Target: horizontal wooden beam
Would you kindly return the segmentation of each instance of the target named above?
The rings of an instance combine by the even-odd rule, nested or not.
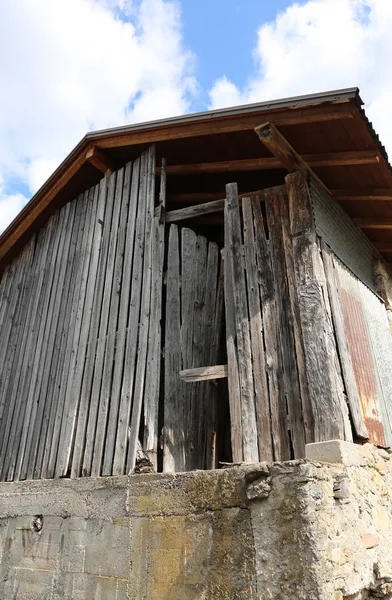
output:
[[[379,252],[392,252],[392,241],[388,242],[372,242],[372,243]]]
[[[92,146],[86,153],[86,161],[87,161],[99,170],[105,174],[109,171],[111,172],[116,169],[116,164],[114,160],[103,151],[96,146]]]
[[[203,215],[219,212],[224,210],[225,199],[219,199],[214,201],[195,205],[184,208],[171,211],[167,212],[165,216],[165,223],[172,223]]]
[[[230,160],[226,161],[198,163],[191,164],[171,165],[166,168],[169,175],[184,175],[205,173],[236,172],[279,169],[285,168],[291,172],[295,170],[294,163],[281,155],[280,156],[259,158]],[[310,167],[329,167],[355,165],[374,164],[379,162],[380,157],[378,151],[357,151],[353,152],[340,152],[304,155],[300,158]],[[157,168],[156,173],[160,174],[160,168]]]
[[[390,218],[358,217],[353,219],[356,224],[357,224],[359,228],[364,229],[392,229],[392,219]]]
[[[198,193],[190,193],[168,194],[168,200],[169,204],[175,203],[192,204],[198,204],[204,202],[217,200],[222,198],[222,192],[202,192]]]
[[[181,139],[198,136],[209,135],[239,131],[252,130],[259,124],[261,119],[273,121],[278,126],[284,126],[331,121],[336,120],[353,118],[358,111],[353,103],[347,102],[323,105],[304,108],[300,107],[256,112],[245,114],[236,114],[198,120],[161,125],[157,121],[141,130],[132,130],[114,133],[109,136],[99,139],[99,148],[107,148],[177,139]]]
[[[165,216],[165,223],[171,223],[176,222],[208,214],[219,212],[224,210],[225,198],[221,198],[210,202],[206,202],[167,212]],[[263,190],[256,191],[239,195],[240,201],[244,197],[249,197],[259,195],[263,196]],[[157,208],[156,213],[157,215]]]
[[[354,189],[334,189],[330,190],[332,195],[336,200],[341,201],[392,201],[392,188],[368,188],[370,189],[362,188]]]
[[[192,382],[210,380],[222,378],[226,378],[228,375],[228,365],[217,365],[213,366],[204,367],[189,369],[180,371],[180,378],[187,382]]]

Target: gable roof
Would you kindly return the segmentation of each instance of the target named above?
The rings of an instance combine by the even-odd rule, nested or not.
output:
[[[131,125],[88,133],[71,152],[0,237],[0,271],[26,241],[59,207],[99,181],[106,167],[116,168],[135,158],[151,143],[157,143],[157,157],[166,156],[169,176],[173,182],[169,187],[168,204],[174,206],[180,197],[193,192],[201,198],[224,191],[224,181],[239,181],[239,186],[257,189],[275,184],[286,170],[273,162],[272,157],[254,133],[254,127],[269,120],[278,127],[296,150],[303,156],[350,216],[354,217],[376,247],[384,253],[386,260],[392,260],[392,170],[385,150],[364,112],[358,87],[235,107]]]

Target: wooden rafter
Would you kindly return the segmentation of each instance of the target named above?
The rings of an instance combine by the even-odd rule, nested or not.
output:
[[[88,162],[105,174],[110,173],[116,168],[116,164],[114,160],[106,153],[96,146],[93,146],[87,150],[86,155],[86,161]]]
[[[311,169],[307,161],[296,152],[286,139],[278,130],[274,124],[268,122],[256,127],[255,131],[261,141],[268,149],[286,168],[290,173],[292,172],[299,171],[303,173],[311,173],[315,179],[319,182],[321,186],[329,192],[328,189],[322,181]]]
[[[174,165],[168,166],[167,170],[169,175],[183,175],[205,173],[234,172],[278,169],[287,168],[289,171],[298,170],[293,167],[292,156],[288,157],[283,154],[279,156],[259,158],[230,160],[224,161]],[[381,158],[377,151],[356,151],[354,152],[339,152],[319,154],[302,155],[301,160],[311,167],[328,167],[371,164],[377,164]],[[156,174],[160,173],[159,167]]]
[[[390,218],[363,217],[358,217],[353,219],[357,226],[363,229],[392,229],[392,219]]]
[[[365,188],[360,188],[356,189],[334,189],[330,190],[334,198],[339,201],[386,201],[392,201],[392,188],[382,188],[378,189],[372,188],[367,189]]]

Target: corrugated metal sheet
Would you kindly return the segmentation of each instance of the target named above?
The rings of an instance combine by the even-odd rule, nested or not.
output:
[[[373,247],[369,240],[357,227],[340,205],[322,188],[318,182],[310,177],[310,189],[311,199],[317,232],[325,241],[342,262],[363,282],[372,290],[376,292],[373,274]]]
[[[379,319],[385,309],[378,297],[374,294],[345,267],[336,257],[335,262],[339,278],[340,287],[339,291],[349,349],[362,410],[371,441],[376,444],[382,446],[390,445],[390,434],[389,419],[385,409],[384,392],[379,373],[379,368],[374,350],[378,343],[378,328],[373,318],[373,311],[377,314]]]

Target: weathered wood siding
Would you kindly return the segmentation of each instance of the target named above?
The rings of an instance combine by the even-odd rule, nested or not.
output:
[[[140,158],[102,180],[100,184],[64,206],[26,246],[21,254],[7,267],[0,284],[1,355],[0,366],[0,474],[1,480],[124,473],[133,468],[141,420],[148,432],[157,438],[159,384],[160,380],[160,327],[163,251],[163,224],[154,215],[155,155],[151,147]],[[146,434],[152,456],[157,450],[157,444]]]
[[[164,419],[163,436],[163,471],[176,472],[197,469],[214,468],[216,464],[216,446],[218,398],[216,382],[211,380],[190,382],[180,378],[180,371],[217,364],[219,360],[219,344],[222,323],[223,287],[220,275],[220,253],[217,245],[187,228],[179,230],[176,225],[171,225],[169,231],[166,284],[165,339],[165,360],[163,414]]]
[[[353,440],[353,434],[364,439],[368,439],[367,416],[361,409],[357,367],[352,354],[349,324],[353,317],[346,314],[336,276],[336,260],[329,248],[317,235],[306,177],[298,171],[286,177],[286,185],[266,190],[251,198],[242,198],[242,212],[235,183],[227,186],[225,208],[225,286],[226,324],[232,448],[234,461],[277,460],[303,457],[306,443],[334,439]],[[375,442],[386,444],[379,430],[380,436]]]

